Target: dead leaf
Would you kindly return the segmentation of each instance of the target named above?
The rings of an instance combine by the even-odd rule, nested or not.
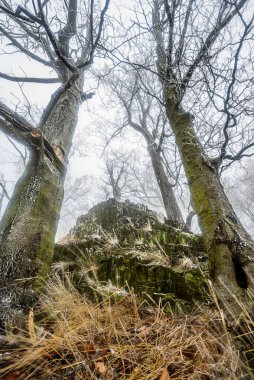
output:
[[[106,372],[106,368],[104,363],[102,362],[96,362],[95,367],[95,368],[100,374],[104,374]]]
[[[99,352],[99,355],[98,360],[103,360],[103,358],[110,354],[111,353],[112,353],[110,349],[108,348],[103,348],[105,349],[101,349]]]
[[[96,352],[96,348],[94,344],[92,343],[85,343],[83,344],[84,343],[78,345],[78,347],[79,351],[87,354],[90,356],[94,355]]]
[[[159,378],[159,380],[170,380],[170,377],[166,368],[163,368],[161,375]]]
[[[200,363],[197,367],[200,371],[204,372],[208,372],[211,368],[211,365],[204,363]]]
[[[137,329],[137,334],[138,332],[139,337],[146,336],[149,332],[149,327],[147,326],[143,326]]]

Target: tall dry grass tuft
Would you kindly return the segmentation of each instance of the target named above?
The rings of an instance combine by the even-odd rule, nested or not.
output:
[[[218,311],[204,308],[184,317],[175,317],[162,307],[153,307],[139,300],[130,292],[121,298],[113,296],[104,297],[102,301],[93,302],[77,293],[67,275],[64,280],[56,276],[47,284],[47,292],[34,316],[32,310],[28,319],[28,332],[26,338],[24,335],[7,337],[9,344],[17,347],[10,353],[2,352],[2,366],[0,378],[4,379],[69,380],[73,379],[106,380],[120,379],[137,380],[200,379],[252,379],[251,374],[241,361],[224,324],[223,317]],[[39,322],[34,321],[39,316],[44,319]]]

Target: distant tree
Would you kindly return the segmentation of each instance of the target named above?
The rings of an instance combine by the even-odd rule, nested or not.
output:
[[[0,212],[1,212],[3,204],[3,202],[5,198],[9,200],[10,200],[10,197],[6,188],[6,182],[3,175],[0,175]]]
[[[149,156],[142,151],[143,149],[136,150],[135,148],[128,152],[125,152],[119,145],[121,140],[116,143],[116,147],[114,147],[112,139],[112,148],[108,147],[106,152],[101,156],[104,160],[104,164],[102,170],[102,174],[96,179],[91,177],[94,189],[98,191],[98,194],[96,194],[95,199],[99,201],[113,197],[120,201],[127,198],[133,202],[141,203],[163,214],[165,211],[159,187],[156,179],[154,173]],[[116,187],[114,191],[112,190]]]
[[[100,191],[103,195],[104,199],[107,199],[111,197],[118,201],[121,201],[123,196],[129,196],[129,184],[131,180],[130,172],[128,168],[128,165],[132,155],[131,153],[120,151],[119,149],[115,149],[110,151],[104,152],[102,158],[104,158],[104,167],[103,172],[100,178],[97,182],[97,186]]]
[[[64,192],[64,196],[61,209],[60,218],[58,229],[58,237],[68,233],[70,229],[74,224],[76,220],[81,214],[85,214],[91,206],[92,202],[90,194],[92,193],[91,184],[91,179],[88,175],[75,178],[72,177],[70,173],[67,173],[65,184]]]
[[[224,181],[230,199],[237,213],[241,218],[246,228],[254,238],[254,172],[253,165],[250,161],[250,163],[242,173],[241,175],[233,179],[226,177]]]
[[[36,126],[10,109],[6,104],[0,103],[0,130],[25,145],[29,151],[29,159],[23,175],[17,183],[0,224],[0,325],[20,324],[34,301],[41,288],[37,275],[46,277],[51,260],[56,230],[63,198],[63,188],[70,149],[81,103],[92,96],[83,92],[86,72],[92,63],[103,33],[104,17],[110,2],[106,0],[101,12],[99,2],[89,1],[80,3],[75,0],[50,2],[38,0],[30,2],[24,1],[20,3],[1,0],[0,5],[1,18],[0,23],[0,31],[3,49],[7,44],[10,53],[20,52],[31,60],[41,64],[44,68],[55,72],[55,77],[45,77],[15,76],[0,72],[0,77],[11,81],[47,84],[60,82],[60,87],[55,91]]]
[[[132,180],[129,185],[129,191],[133,199],[144,204],[160,213],[165,213],[164,203],[163,202],[159,186],[154,173],[150,160],[146,159],[141,161],[139,156],[139,160],[132,161],[128,166]]]
[[[168,142],[170,136],[167,119],[164,108],[162,106],[152,94],[153,90],[151,85],[149,93],[142,91],[142,82],[149,83],[149,75],[142,74],[142,78],[140,73],[130,72],[127,67],[123,67],[122,70],[118,69],[114,71],[112,76],[106,78],[107,87],[112,91],[112,97],[119,108],[118,117],[118,122],[123,124],[125,128],[127,127],[131,128],[140,134],[144,139],[147,145],[147,149],[162,198],[167,218],[171,222],[182,226],[185,224],[173,189],[177,182],[181,164],[178,160],[178,165],[167,165],[167,159],[164,151],[164,147]]]

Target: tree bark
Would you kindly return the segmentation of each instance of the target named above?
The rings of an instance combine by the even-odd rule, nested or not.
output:
[[[157,181],[161,194],[166,214],[168,220],[172,222],[178,227],[184,226],[184,221],[179,207],[173,191],[172,186],[169,181],[161,160],[160,153],[157,149],[157,145],[154,143],[148,145],[148,149],[152,164],[153,168]]]
[[[170,89],[165,88],[166,109],[168,118],[175,136],[176,142],[180,152],[194,203],[195,209],[199,218],[209,259],[209,268],[211,278],[216,288],[219,299],[222,301],[228,313],[233,319],[238,318],[243,311],[241,303],[247,311],[253,310],[253,304],[249,296],[249,291],[253,292],[254,288],[254,245],[253,241],[236,216],[234,211],[226,195],[225,194],[218,175],[216,169],[205,155],[196,135],[193,125],[193,117],[174,101],[172,96],[170,96]]]
[[[55,167],[38,147],[31,153],[29,161],[22,176],[16,185],[13,195],[9,203],[0,225],[0,326],[3,328],[23,325],[24,317],[37,298],[41,290],[43,281],[46,277],[50,268],[55,236],[63,197],[63,189],[65,174]],[[60,160],[66,164],[68,159],[68,154],[71,147],[72,137],[77,121],[80,98],[80,92],[74,84],[70,89],[63,94],[51,112],[46,122],[42,127],[43,136],[50,142]]]

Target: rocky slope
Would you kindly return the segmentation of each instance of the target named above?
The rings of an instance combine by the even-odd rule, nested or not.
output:
[[[204,251],[201,237],[179,230],[165,222],[162,216],[150,210],[146,206],[134,204],[128,201],[120,202],[111,199],[95,206],[86,214],[79,217],[75,226],[63,240],[55,245],[54,265],[56,269],[68,267],[70,271],[74,273],[74,282],[80,292],[88,292],[91,287],[106,291],[116,291],[116,287],[124,287],[128,290],[132,289],[136,293],[150,299],[168,301],[180,312],[187,307],[191,307],[198,301],[203,301],[207,299],[204,275],[207,271],[207,259]]]

